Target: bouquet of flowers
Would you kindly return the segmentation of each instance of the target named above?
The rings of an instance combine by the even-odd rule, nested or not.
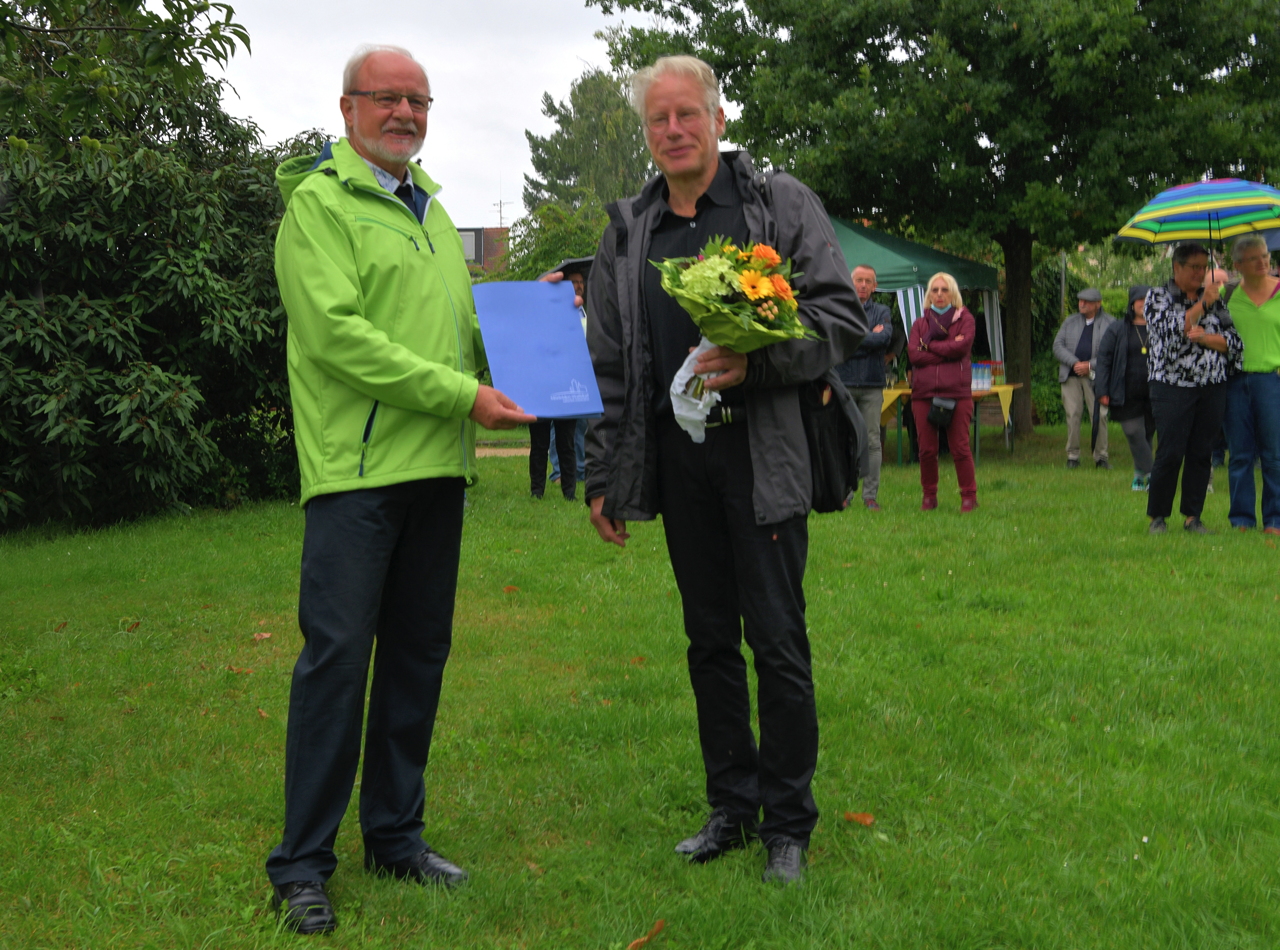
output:
[[[675,258],[653,263],[661,273],[661,285],[689,314],[705,338],[712,344],[747,353],[772,343],[790,339],[818,339],[817,334],[799,322],[790,261],[784,262],[774,248],[758,243],[740,249],[724,237],[712,237],[698,257]]]
[[[704,442],[707,414],[721,396],[704,388],[705,376],[695,374],[698,356],[717,345],[745,354],[772,343],[792,339],[819,339],[818,335],[799,321],[790,260],[784,263],[776,250],[759,242],[741,249],[725,238],[716,235],[708,243],[699,256],[652,262],[661,272],[661,287],[687,311],[703,337],[676,375],[670,389],[674,418],[696,443]]]

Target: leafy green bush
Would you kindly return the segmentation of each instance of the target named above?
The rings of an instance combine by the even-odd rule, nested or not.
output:
[[[244,34],[221,5],[171,0],[160,15],[119,0],[84,8],[68,3],[0,4],[0,123],[13,132],[0,147],[0,525],[57,518],[99,523],[179,504],[224,503],[296,490],[296,477],[279,469],[293,467],[287,399],[283,315],[274,280],[271,248],[282,207],[273,178],[274,166],[288,155],[319,148],[312,134],[273,150],[260,148],[257,128],[229,117],[220,106],[221,84],[205,76],[203,63],[224,60]]]
[[[1065,422],[1065,414],[1061,400],[1061,385],[1058,380],[1058,372],[1059,364],[1050,351],[1038,353],[1033,359],[1032,368],[1032,403],[1036,424],[1053,425]]]

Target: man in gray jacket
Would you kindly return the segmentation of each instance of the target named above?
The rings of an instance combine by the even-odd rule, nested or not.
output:
[[[1059,373],[1063,404],[1068,425],[1067,468],[1079,467],[1081,418],[1086,411],[1093,420],[1094,404],[1093,378],[1099,345],[1114,318],[1102,310],[1100,290],[1087,287],[1078,294],[1079,311],[1064,321],[1054,340],[1053,353],[1060,364]],[[1093,450],[1093,457],[1097,468],[1109,469],[1106,407],[1100,407],[1098,429]]]
[[[890,307],[870,299],[877,286],[877,274],[869,264],[859,264],[852,269],[851,278],[871,328],[855,352],[836,368],[839,377],[848,389],[864,419],[867,431],[866,447],[863,452],[861,470],[864,474],[862,496],[865,507],[873,511],[880,511],[877,497],[882,458],[880,427],[886,381],[885,355],[892,342],[894,325]]]
[[[703,828],[675,848],[694,862],[708,862],[759,833],[769,852],[763,879],[790,883],[802,878],[809,838],[818,814],[810,788],[817,757],[818,736],[803,588],[812,474],[799,401],[799,387],[822,376],[858,346],[867,324],[827,215],[815,194],[788,174],[758,175],[745,152],[718,152],[724,121],[716,78],[708,66],[691,56],[664,57],[632,78],[632,101],[641,117],[653,159],[660,172],[638,196],[613,203],[588,284],[588,339],[605,414],[589,426],[585,488],[593,525],[603,540],[625,546],[627,521],[661,516],[681,600],[711,815]],[[800,318],[820,339],[778,343],[745,355],[718,346],[701,355],[698,368],[724,400],[711,411],[704,442],[696,445],[674,420],[669,393],[672,378],[700,336],[690,317],[662,289],[654,261],[697,254],[713,235],[738,243],[765,242],[795,265]],[[758,679],[759,746],[753,734],[746,668],[740,646],[744,635],[753,652]]]

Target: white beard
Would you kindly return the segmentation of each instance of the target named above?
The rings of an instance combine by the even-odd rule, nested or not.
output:
[[[381,137],[371,139],[365,137],[352,128],[350,136],[366,154],[373,158],[393,164],[401,164],[406,163],[420,152],[425,140],[425,132],[418,133],[413,141],[399,146],[389,145]]]

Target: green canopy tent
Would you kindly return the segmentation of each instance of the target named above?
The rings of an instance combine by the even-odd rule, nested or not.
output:
[[[982,293],[987,332],[994,360],[1004,361],[1002,324],[999,305],[997,272],[995,268],[904,239],[888,235],[836,217],[831,217],[831,222],[847,263],[851,268],[863,264],[871,266],[877,273],[878,290],[896,293],[906,329],[923,313],[925,284],[932,275],[939,272],[950,272],[962,289]]]

